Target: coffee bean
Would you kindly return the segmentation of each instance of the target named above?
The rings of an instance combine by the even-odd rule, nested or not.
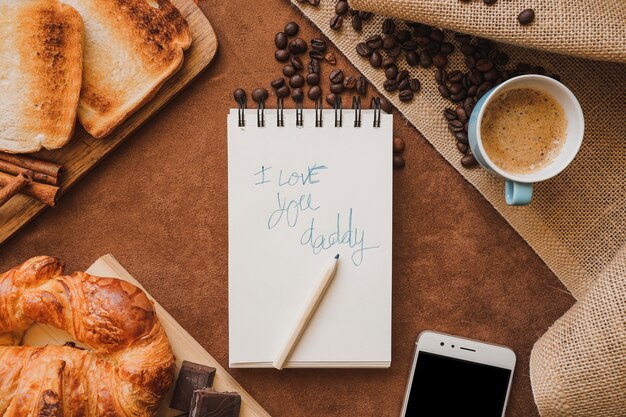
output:
[[[384,38],[383,41],[382,47],[387,50],[388,50],[396,46],[398,42],[396,37],[392,35],[391,35]]]
[[[431,55],[426,50],[422,50],[419,55],[419,62],[421,66],[425,68],[429,68],[432,64],[433,63]]]
[[[303,86],[305,82],[305,80],[303,76],[299,74],[295,74],[290,78],[289,83],[292,88],[298,88]]]
[[[463,85],[460,83],[452,83],[448,88],[451,95],[456,94],[457,94],[463,90]]]
[[[401,91],[405,90],[410,89],[409,80],[410,79],[406,78],[398,82],[397,87],[397,89]]]
[[[476,69],[474,69],[469,72],[469,77],[468,75],[470,82],[474,85],[479,85],[483,83],[484,82],[484,78],[483,73]]]
[[[418,37],[414,39],[418,45],[423,48],[428,46],[431,42],[431,39],[428,37]]]
[[[348,12],[349,8],[349,6],[348,1],[344,0],[341,0],[336,3],[335,8],[335,13],[338,15],[344,15]]]
[[[289,96],[290,94],[290,88],[286,85],[284,85],[277,89],[276,88],[275,94],[276,92],[277,97],[284,98]]]
[[[396,46],[386,51],[387,55],[390,57],[397,57],[401,54],[402,50],[402,48],[398,45],[396,45]]]
[[[292,66],[298,71],[302,70],[304,67],[304,65],[299,57],[291,57],[290,61]]]
[[[391,79],[395,80],[398,74],[398,68],[396,65],[392,65],[388,67],[387,67],[385,71],[385,75],[387,79]]]
[[[401,70],[403,71],[399,71],[396,77],[396,82],[399,83],[404,80],[409,78],[409,74],[408,70]]]
[[[295,36],[299,31],[299,27],[297,23],[293,22],[288,22],[290,23],[287,23],[284,29],[284,32],[289,36]]]
[[[476,93],[476,97],[479,98],[480,98],[487,92],[492,88],[492,83],[488,81],[485,81],[484,83],[480,85]]]
[[[318,85],[320,81],[320,77],[319,74],[315,73],[308,73],[306,77],[307,84],[311,86],[316,85]]]
[[[356,48],[356,52],[361,56],[365,57],[369,57],[371,55],[372,51],[370,47],[366,44],[366,43],[362,42],[357,44]]]
[[[310,43],[312,49],[322,52],[325,52],[327,48],[327,45],[324,39],[318,38],[313,38]]]
[[[458,120],[452,120],[448,122],[448,129],[454,133],[463,131],[463,122],[462,122]]]
[[[291,54],[295,55],[303,53],[307,51],[308,47],[307,43],[301,38],[296,38],[294,39],[293,39],[289,42],[288,49]]]
[[[258,103],[259,102],[264,101],[266,100],[268,96],[268,92],[266,89],[262,88],[255,88],[252,92],[252,97],[254,101]]]
[[[531,23],[534,19],[535,15],[535,13],[533,9],[526,9],[519,13],[518,18],[519,23],[523,25],[527,25]]]
[[[383,41],[380,35],[375,35],[371,36],[366,39],[366,43],[370,48],[375,49],[382,47],[383,43]]]
[[[275,36],[275,44],[278,49],[286,49],[288,44],[288,38],[285,32],[277,32]]]
[[[444,38],[444,34],[442,30],[438,29],[433,29],[430,34],[429,37],[433,40],[438,42],[442,42]]]
[[[412,78],[410,79],[409,80],[409,87],[412,91],[416,93],[420,91],[421,89],[421,82],[416,78]]]
[[[285,85],[285,83],[284,78],[278,78],[274,80],[270,82],[270,84],[272,88],[277,89]]]
[[[344,78],[344,74],[342,70],[340,69],[335,69],[329,74],[329,78],[331,82],[336,83],[340,83],[342,82]]]
[[[291,97],[294,101],[298,102],[302,101],[304,97],[304,93],[302,88],[295,88],[292,90]]]
[[[402,43],[410,39],[411,39],[411,32],[407,30],[402,30],[398,32],[396,36],[397,36],[398,42]]]
[[[316,7],[319,6],[320,2],[320,0],[307,0],[307,2],[311,5]],[[304,2],[304,0],[303,0],[299,0],[297,1]]]
[[[440,48],[440,52],[447,55],[452,54],[454,51],[454,46],[452,43],[448,42],[442,42]]]
[[[466,113],[463,107],[457,107],[455,110],[457,117],[458,120],[462,122],[466,122],[468,118]]]
[[[468,136],[466,132],[455,132],[454,135],[457,141],[466,145],[470,145],[469,144]]]
[[[385,112],[389,114],[391,114],[393,110],[393,106],[390,101],[383,97],[380,97],[380,99],[381,109]]]
[[[384,89],[389,92],[393,92],[397,90],[397,86],[398,84],[395,80],[389,80],[389,79],[384,81],[383,86]]]
[[[472,38],[471,36],[466,34],[456,33],[454,36],[455,40],[456,40],[461,44],[468,44],[471,42]]]
[[[367,21],[368,20],[373,16],[373,13],[364,11],[358,11],[358,15],[363,21]]]
[[[321,88],[317,85],[310,87],[307,93],[308,98],[312,100],[316,100],[320,97],[322,93]]]
[[[405,58],[408,65],[412,67],[418,65],[419,61],[418,54],[414,51],[407,51],[405,55]]]
[[[446,108],[443,113],[444,116],[446,120],[450,121],[455,120],[457,120],[457,116],[456,111],[450,108]]]
[[[335,15],[331,18],[330,23],[330,28],[334,30],[338,30],[342,27],[343,21],[343,17],[340,15]]]
[[[307,68],[309,73],[313,73],[320,74],[320,62],[317,60],[313,59],[311,60],[310,60],[307,66]]]
[[[439,68],[443,68],[447,65],[448,61],[446,55],[441,54],[437,54],[432,58],[432,62],[435,67]]]
[[[337,96],[334,94],[331,93],[326,96],[326,101],[330,106],[334,106],[337,100]]]
[[[343,83],[331,83],[330,89],[332,93],[337,94],[341,94],[344,90],[344,88]]]
[[[493,64],[490,60],[486,59],[481,59],[476,62],[476,69],[484,73],[492,69],[493,68]]]
[[[427,25],[419,25],[414,28],[414,36],[417,37],[429,36],[433,28]]]
[[[438,84],[446,84],[448,80],[448,75],[445,69],[440,68],[439,70],[438,68],[435,74],[435,78]]]
[[[316,50],[312,50],[309,52],[309,56],[311,59],[315,59],[320,61],[324,59],[324,54],[320,51]]]
[[[469,146],[460,142],[457,141],[456,144],[457,148],[462,154],[466,154],[468,152],[469,148]]]
[[[391,19],[385,19],[382,24],[382,32],[385,34],[390,35],[394,33],[396,28],[395,22]]]
[[[448,98],[450,97],[450,93],[448,89],[445,85],[441,84],[438,87],[440,94],[443,98]]]
[[[462,44],[460,48],[461,53],[466,56],[470,56],[474,54],[476,52],[476,48],[473,45],[469,44]]]
[[[325,54],[324,58],[329,64],[334,65],[336,64],[336,59],[335,55],[331,52],[329,52]]]
[[[393,157],[393,168],[396,169],[403,169],[405,166],[405,161],[402,155],[396,154]]]
[[[462,72],[458,70],[455,70],[448,73],[448,80],[453,83],[458,83],[462,82],[463,78],[463,74]]]
[[[416,42],[412,40],[407,40],[409,41],[406,41],[401,44],[401,48],[406,51],[415,51],[418,47],[418,46]]]
[[[453,101],[453,102],[458,103],[462,101],[467,97],[467,93],[466,90],[461,90],[461,91],[455,94],[453,94],[451,93],[449,98]]]
[[[467,56],[465,57],[465,61],[466,67],[470,70],[471,70],[475,69],[476,61],[474,57],[472,56]]]
[[[355,77],[351,76],[346,76],[343,81],[343,84],[346,89],[351,90],[355,88],[356,86],[357,80]]]
[[[292,65],[288,64],[290,65],[285,65],[283,68],[283,74],[288,77],[290,77],[296,73],[296,68]]]
[[[468,96],[473,97],[475,96],[478,89],[478,87],[477,85],[473,85],[468,88],[467,93]]]
[[[509,63],[509,56],[505,53],[497,53],[496,58],[495,56],[495,61],[497,65],[503,66]]]
[[[405,147],[405,142],[402,138],[398,137],[394,137],[393,140],[393,152],[397,153],[401,153],[404,151]]]
[[[247,97],[246,93],[243,89],[239,88],[235,89],[237,90],[234,90],[233,96],[236,102],[238,103],[245,104]]]
[[[488,81],[494,81],[499,77],[499,73],[494,69],[492,69],[484,73],[484,79]]]
[[[466,168],[470,168],[476,166],[478,163],[473,154],[467,154],[461,158],[461,164]]]
[[[361,76],[357,81],[356,88],[357,92],[361,95],[366,95],[368,90],[369,82],[364,76]]]
[[[484,3],[488,5],[492,5],[496,3],[498,1],[496,0],[483,0]]]
[[[398,98],[403,102],[408,102],[414,99],[414,92],[410,89],[406,89],[399,92]]]
[[[428,44],[425,49],[433,56],[439,53],[441,44],[440,43],[435,41],[430,41],[432,42]]]
[[[381,67],[382,63],[382,57],[380,53],[378,51],[374,50],[370,56],[370,65],[375,68]]]
[[[289,51],[288,51],[285,49],[280,49],[275,52],[275,59],[281,62],[283,62],[289,60],[290,56]]]
[[[351,19],[351,24],[354,30],[358,32],[360,32],[362,29],[362,22],[361,18],[357,15],[353,15]]]

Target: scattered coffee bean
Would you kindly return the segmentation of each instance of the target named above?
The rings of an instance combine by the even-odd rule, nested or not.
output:
[[[402,43],[410,39],[411,39],[411,32],[407,30],[400,30],[402,31],[398,31],[397,35],[396,35],[399,42]]]
[[[295,88],[292,90],[291,97],[292,99],[297,102],[301,102],[304,98],[304,93],[302,88]]]
[[[457,94],[463,90],[463,85],[460,83],[452,83],[448,88],[450,94]]]
[[[456,111],[450,108],[446,108],[443,113],[444,116],[446,120],[450,121],[455,120],[457,120],[457,116]]]
[[[319,74],[315,73],[308,73],[306,77],[307,84],[311,86],[316,85],[318,85],[320,81],[320,77]]]
[[[483,0],[484,3],[488,5],[492,5],[496,3],[498,1],[496,0]]]
[[[391,114],[393,110],[393,106],[390,101],[383,97],[380,97],[380,99],[381,109],[385,112],[389,114]]]
[[[302,70],[304,67],[304,66],[301,59],[298,57],[291,57],[290,61],[292,66],[298,71]]]
[[[303,53],[307,51],[308,47],[307,43],[301,38],[295,38],[290,41],[288,45],[288,49],[291,54],[295,55]]]
[[[443,98],[448,98],[450,97],[450,93],[448,89],[444,84],[440,84],[438,87],[440,94]]]
[[[327,46],[325,40],[320,38],[313,38],[310,43],[312,49],[322,52],[326,52]]]
[[[447,55],[452,54],[454,51],[454,46],[452,43],[446,42],[442,42],[440,48],[440,52]]]
[[[362,18],[357,15],[353,15],[351,19],[351,23],[352,27],[355,31],[360,32],[362,29]]]
[[[345,15],[349,10],[349,6],[348,1],[344,0],[341,0],[336,3],[335,8],[335,13],[338,15]]]
[[[313,73],[319,74],[321,69],[320,66],[320,62],[317,60],[314,59],[310,60],[307,66],[308,72]]]
[[[382,32],[385,34],[390,35],[394,33],[396,29],[396,27],[395,22],[391,19],[385,19],[382,24]]]
[[[398,83],[393,79],[391,80],[385,80],[383,84],[383,88],[387,91],[389,92],[393,92],[397,90]]]
[[[433,56],[439,54],[440,50],[440,43],[435,41],[433,41],[427,45],[425,49],[426,50]]]
[[[385,68],[386,68],[392,65],[395,65],[396,61],[396,58],[394,57],[387,57],[383,60],[382,67]]]
[[[337,96],[336,95],[331,93],[326,96],[326,101],[330,106],[334,106],[337,100]]]
[[[263,88],[255,88],[252,92],[252,97],[254,101],[258,103],[266,100],[268,96],[269,95],[267,90]]]
[[[331,83],[330,89],[332,93],[336,94],[340,94],[344,91],[344,87],[343,83]]]
[[[368,20],[373,16],[373,13],[364,11],[358,11],[358,15],[363,21],[367,21]]]
[[[462,82],[464,74],[460,71],[459,70],[455,70],[448,73],[448,80],[453,83],[458,83]]]
[[[509,56],[505,53],[498,53],[495,58],[495,61],[497,65],[503,66],[509,63]]]
[[[468,146],[469,142],[467,133],[463,131],[464,132],[456,132],[454,135],[457,141],[462,143]]]
[[[334,65],[336,64],[336,59],[335,55],[331,52],[329,52],[325,54],[324,58],[329,64]]]
[[[460,121],[455,119],[448,122],[448,129],[454,133],[463,131],[463,122]]]
[[[484,79],[488,81],[494,81],[498,79],[499,75],[498,71],[496,69],[492,69],[484,73]]]
[[[481,59],[476,62],[476,69],[477,69],[482,72],[486,72],[492,69],[493,68],[493,64],[490,60],[486,59]]]
[[[478,163],[473,154],[467,154],[461,158],[461,164],[466,168],[470,168],[476,166]]]
[[[416,93],[420,91],[421,87],[421,85],[420,81],[416,78],[411,78],[409,81],[409,86],[412,91]]]
[[[270,84],[272,88],[277,89],[285,85],[285,83],[284,78],[278,78],[274,80],[270,82]]]
[[[275,36],[275,44],[278,49],[286,49],[288,44],[288,38],[285,32],[277,32]]]
[[[245,104],[247,97],[246,93],[243,89],[239,88],[235,89],[237,90],[234,90],[233,96],[236,102]]]
[[[355,88],[356,86],[357,80],[355,77],[351,76],[346,76],[344,79],[343,83],[344,87],[348,90],[351,90]]]
[[[398,90],[401,91],[405,90],[410,89],[409,79],[407,78],[404,79],[398,82],[397,87]]]
[[[469,148],[469,146],[463,143],[457,141],[456,144],[457,148],[462,154],[466,154],[468,152]]]
[[[412,40],[407,40],[409,41],[406,41],[401,44],[401,48],[406,51],[415,51],[418,47],[418,46],[416,42]]]
[[[399,83],[404,80],[409,78],[409,74],[408,70],[401,70],[403,71],[399,71],[396,77],[396,81]]]
[[[478,89],[478,87],[477,85],[473,85],[469,87],[467,91],[467,95],[470,97],[474,97],[475,96]]]
[[[461,90],[460,92],[453,94],[451,93],[449,98],[453,101],[453,102],[458,103],[462,101],[467,97],[467,93],[465,90]]]
[[[405,89],[405,90],[399,92],[398,98],[403,102],[407,102],[411,101],[414,97],[414,92],[410,89]]]
[[[398,75],[398,67],[395,65],[391,65],[385,69],[385,74],[386,78],[392,80],[392,79],[395,80]]]
[[[531,23],[534,19],[535,15],[535,13],[533,9],[526,9],[519,13],[518,18],[519,23],[523,25],[527,25]]]
[[[373,35],[366,39],[366,44],[372,49],[377,49],[383,46],[383,41],[380,35]]]
[[[393,157],[393,168],[396,169],[401,169],[405,167],[405,161],[402,155],[396,154]]]
[[[297,23],[294,22],[290,22],[285,26],[284,31],[288,36],[296,36],[299,31],[299,27]]]
[[[298,88],[303,86],[305,82],[305,80],[303,76],[299,74],[295,74],[290,78],[289,83],[292,88]]]
[[[334,30],[338,30],[342,27],[343,23],[343,17],[340,15],[335,15],[331,18],[330,23],[330,28]]]
[[[393,152],[397,153],[401,153],[404,151],[405,147],[405,143],[403,139],[399,137],[394,137],[393,140]]]
[[[356,48],[356,52],[361,56],[365,57],[369,57],[371,55],[372,51],[370,47],[366,45],[366,43],[362,42],[357,44]]]
[[[448,80],[448,76],[446,70],[439,68],[435,74],[435,78],[437,83],[442,84],[446,84]]]
[[[331,82],[336,83],[340,83],[342,82],[344,78],[344,74],[342,70],[340,69],[335,69],[329,74],[329,78]]]
[[[307,2],[311,5],[315,7],[319,6],[320,2],[320,0],[307,0]],[[305,0],[299,0],[298,1],[302,2]]]
[[[357,92],[361,95],[366,95],[368,90],[369,82],[364,76],[361,76],[357,81],[356,88]]]
[[[374,50],[370,56],[370,65],[375,68],[381,67],[382,63],[382,56],[378,51]]]
[[[283,62],[289,60],[290,56],[289,51],[288,51],[285,49],[280,49],[275,52],[275,59],[281,62]]]
[[[296,73],[296,68],[292,65],[288,64],[290,65],[285,65],[283,68],[283,74],[288,77],[290,77]]]
[[[420,65],[424,68],[429,68],[432,64],[433,63],[432,58],[429,52],[425,50],[422,50],[419,55],[419,61]]]
[[[312,100],[316,100],[320,97],[322,93],[321,88],[317,85],[310,87],[307,93],[308,98]]]
[[[432,59],[432,63],[435,67],[439,68],[443,68],[447,65],[448,61],[446,55],[440,54],[436,54]]]
[[[277,97],[278,97],[282,98],[287,97],[290,95],[290,89],[286,84],[275,90]]]
[[[413,51],[407,51],[405,58],[407,62],[408,65],[412,67],[416,66],[419,62],[419,60],[417,52]]]
[[[468,119],[468,117],[463,107],[457,107],[455,110],[456,115],[458,120],[462,122],[466,122]]]
[[[309,52],[309,56],[311,59],[315,59],[320,61],[324,59],[324,54],[321,52],[317,50],[312,50]]]

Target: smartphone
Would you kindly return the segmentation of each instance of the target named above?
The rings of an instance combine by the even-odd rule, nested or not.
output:
[[[504,417],[516,360],[514,352],[506,347],[431,331],[423,331],[416,340],[416,349],[403,405],[401,417],[438,416],[442,417],[463,416]]]

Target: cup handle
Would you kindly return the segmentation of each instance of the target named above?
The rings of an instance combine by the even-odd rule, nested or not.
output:
[[[532,199],[533,187],[533,183],[523,183],[507,180],[505,182],[505,200],[508,205],[519,206],[528,205]]]

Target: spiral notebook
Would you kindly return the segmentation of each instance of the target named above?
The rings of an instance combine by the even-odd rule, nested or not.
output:
[[[392,190],[392,116],[376,110],[362,110],[356,100],[354,109],[250,109],[231,109],[228,119],[229,301],[229,363],[231,367],[270,367],[321,273],[337,253],[341,255],[337,274],[286,365],[293,368],[340,367],[384,368],[390,366],[391,354]]]

